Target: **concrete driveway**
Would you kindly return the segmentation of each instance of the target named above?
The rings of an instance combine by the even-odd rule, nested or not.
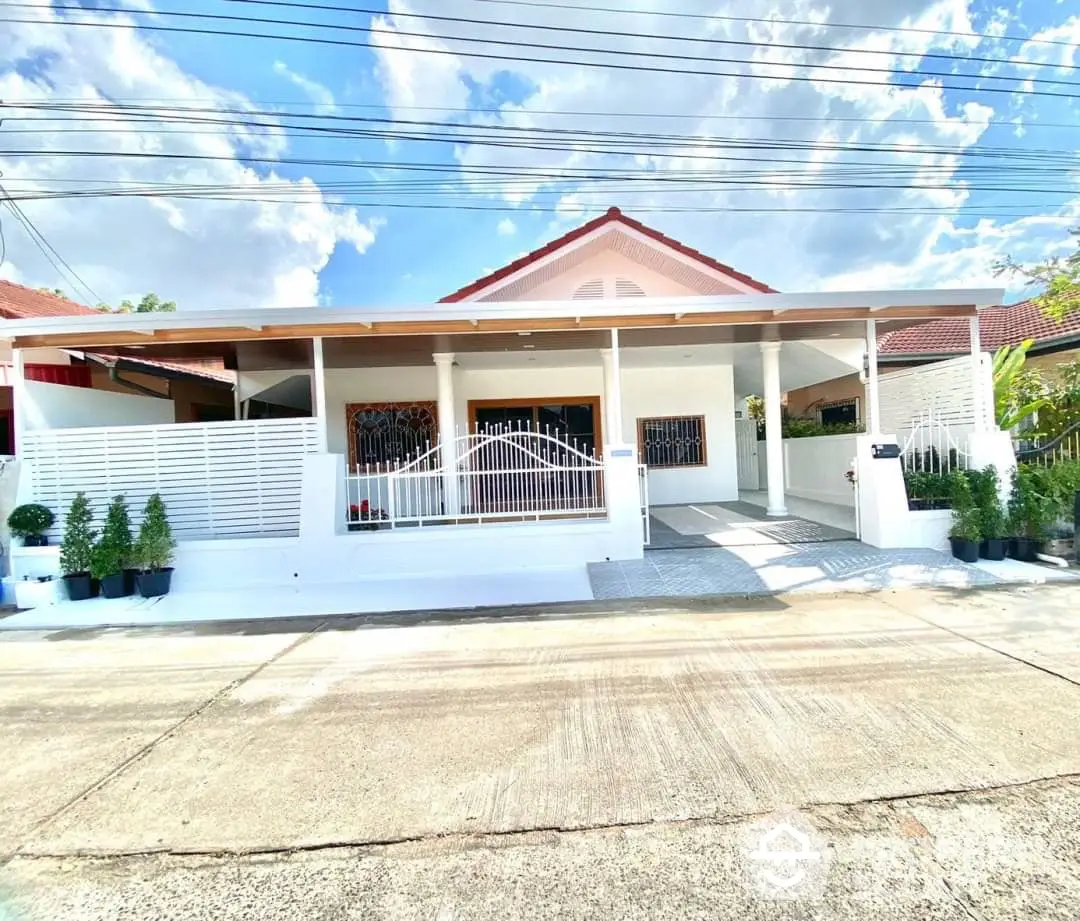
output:
[[[797,807],[856,850],[882,831],[890,803],[910,797],[911,839],[930,826],[962,828],[961,811],[984,808],[966,801],[939,817],[934,797],[1003,795],[1039,782],[1068,785],[1080,771],[1080,639],[1073,587],[1048,586],[972,593],[943,591],[640,603],[616,616],[598,603],[484,616],[364,618],[149,630],[4,635],[0,650],[0,846],[6,855],[8,892],[17,905],[64,907],[72,892],[103,899],[100,917],[115,917],[117,905],[105,898],[165,870],[146,861],[311,851],[324,855],[339,848],[407,847],[406,861],[425,856],[446,836],[480,849],[515,843],[542,848],[555,835],[559,854],[531,855],[542,863],[602,854],[641,867],[651,853],[679,879],[708,839],[717,854],[736,854],[728,826],[783,807]],[[425,902],[395,912],[358,898],[356,917],[460,917]],[[409,863],[393,863],[386,873],[408,894]],[[527,858],[523,851],[490,864],[494,876]],[[170,867],[198,890],[199,872],[184,864]],[[845,823],[864,823],[862,845],[846,838]],[[450,862],[476,873],[459,845]],[[1048,793],[1072,809],[1073,797],[1056,786]],[[313,866],[292,864],[297,880]],[[114,862],[79,862],[91,854]]]

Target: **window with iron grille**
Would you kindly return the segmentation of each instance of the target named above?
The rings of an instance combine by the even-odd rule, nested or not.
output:
[[[639,454],[644,463],[651,468],[706,466],[705,416],[683,416],[679,417],[662,417],[638,419]]]
[[[436,403],[426,402],[347,404],[346,412],[350,466],[376,465],[404,463],[414,460],[435,446],[438,439]]]

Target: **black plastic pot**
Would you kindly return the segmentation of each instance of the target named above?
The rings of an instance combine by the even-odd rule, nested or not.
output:
[[[137,583],[138,569],[123,569],[124,589],[124,596],[135,594],[137,588]]]
[[[1022,537],[1018,537],[1009,539],[1009,556],[1017,560],[1028,562],[1035,562],[1037,553],[1042,549],[1043,541],[1037,539]]]
[[[79,601],[88,599],[93,596],[93,587],[91,578],[89,573],[76,573],[78,574],[65,575],[63,578],[69,600],[74,601]]]
[[[159,597],[169,593],[173,571],[171,567],[156,571],[140,572],[135,576],[139,593],[143,598]]]
[[[124,573],[116,573],[102,578],[99,583],[101,595],[106,598],[118,598],[125,597],[132,594],[133,588],[128,586]]]
[[[981,542],[979,549],[980,556],[984,559],[995,561],[1000,561],[1005,559],[1008,546],[1008,540],[1004,538],[997,539],[988,539]]]
[[[975,563],[979,558],[979,553],[980,543],[977,541],[966,540],[961,538],[949,537],[953,557],[961,561],[968,563]]]
[[[39,547],[48,546],[48,535],[26,535],[23,541],[23,545],[27,547]]]

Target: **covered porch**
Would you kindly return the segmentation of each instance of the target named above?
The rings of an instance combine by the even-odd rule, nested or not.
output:
[[[970,316],[998,292],[867,292],[831,295],[753,295],[582,302],[469,303],[370,311],[291,310],[63,318],[11,324],[16,372],[34,349],[82,346],[156,358],[220,358],[238,373],[234,421],[187,425],[106,425],[54,426],[36,388],[17,379],[26,409],[15,422],[21,460],[20,498],[44,502],[58,512],[57,537],[68,505],[79,490],[98,504],[123,491],[136,508],[151,491],[163,494],[180,539],[176,588],[229,588],[239,577],[253,584],[311,585],[384,577],[417,578],[584,567],[591,563],[640,558],[648,539],[649,507],[740,501],[739,429],[742,400],[755,392],[765,396],[766,513],[779,520],[788,514],[780,426],[782,392],[848,373],[869,355],[871,393],[876,376],[872,352],[877,332],[944,315]],[[44,572],[49,555],[37,553],[23,571]]]

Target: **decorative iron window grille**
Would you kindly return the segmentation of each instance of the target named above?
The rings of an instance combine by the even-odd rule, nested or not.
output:
[[[350,404],[346,408],[350,467],[394,463],[405,463],[422,455],[438,443],[438,433],[436,403],[432,402]]]
[[[651,468],[706,466],[707,460],[704,416],[685,416],[681,417],[662,417],[638,419],[639,453],[645,464]]]

